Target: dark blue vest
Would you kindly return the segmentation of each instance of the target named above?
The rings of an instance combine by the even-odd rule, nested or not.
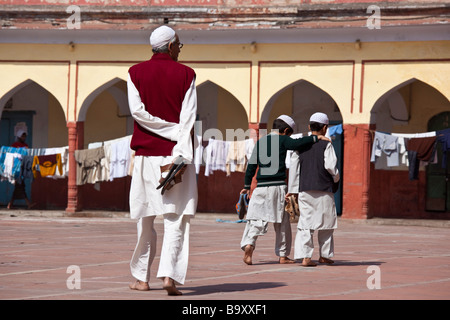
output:
[[[329,142],[321,140],[299,154],[300,168],[300,177],[299,190],[300,192],[307,191],[316,191],[333,192],[333,178],[329,172],[324,167],[324,152]]]

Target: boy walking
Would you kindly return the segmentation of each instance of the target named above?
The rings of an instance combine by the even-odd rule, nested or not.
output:
[[[287,150],[296,150],[301,151],[322,139],[328,139],[321,135],[314,135],[298,139],[289,138],[295,129],[295,122],[288,115],[282,115],[274,121],[272,132],[259,140],[256,144],[247,167],[245,178],[245,185],[240,194],[245,194],[249,192],[252,180],[258,168],[257,178],[257,186],[252,194],[247,213],[247,222],[241,242],[241,248],[244,252],[244,263],[252,265],[252,256],[258,236],[264,235],[267,231],[269,222],[274,224],[276,234],[275,253],[279,258],[279,264],[295,262],[288,258],[291,248],[292,236],[289,215],[284,209],[284,200],[286,193],[286,169],[285,162]]]
[[[325,141],[320,141],[301,153],[294,152],[291,157],[289,179],[289,195],[298,193],[298,198],[300,214],[295,242],[294,259],[303,259],[302,266],[317,266],[311,259],[314,247],[313,242],[313,234],[317,229],[320,255],[319,263],[331,264],[335,261],[330,259],[334,254],[333,230],[337,228],[337,218],[333,192],[337,191],[338,182],[340,178],[337,166],[337,158],[332,143]],[[313,135],[324,135],[328,127],[329,120],[326,114],[318,112],[313,114],[310,119],[310,129]]]

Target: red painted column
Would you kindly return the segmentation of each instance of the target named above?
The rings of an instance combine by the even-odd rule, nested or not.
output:
[[[371,142],[372,138],[369,129],[369,124],[362,124],[348,125],[343,125],[344,133],[344,157],[342,179],[343,177],[343,207],[342,218],[355,219],[365,219],[369,218],[370,176],[370,164]]]
[[[68,213],[73,213],[81,210],[81,207],[79,199],[78,187],[76,184],[76,172],[77,168],[74,153],[75,155],[75,150],[81,149],[83,147],[84,133],[84,122],[74,122],[72,121],[67,123],[68,131],[69,163],[68,186],[68,201],[66,211]]]
[[[250,134],[250,138],[252,138],[256,141],[255,142],[260,138],[260,130],[266,130],[267,128],[267,124],[265,123],[249,123],[248,126],[249,126]]]

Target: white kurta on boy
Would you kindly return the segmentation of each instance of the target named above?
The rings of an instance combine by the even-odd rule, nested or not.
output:
[[[320,250],[320,256],[324,258],[329,258],[333,257],[334,253],[333,230],[337,228],[337,217],[334,199],[334,194],[331,192],[310,190],[299,192],[300,186],[300,178],[301,166],[298,152],[293,152],[290,161],[289,180],[288,193],[299,193],[298,199],[300,215],[297,228],[298,228],[295,241],[294,259],[312,258],[314,246],[313,241],[313,232],[318,229],[318,239]],[[331,176],[334,183],[338,182],[340,178],[337,166],[337,158],[332,144],[328,143],[324,151],[324,168]],[[325,114],[320,114],[319,123],[328,124],[328,119]],[[316,118],[311,117],[312,121]]]

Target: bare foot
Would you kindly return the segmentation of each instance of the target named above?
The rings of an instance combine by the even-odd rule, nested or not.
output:
[[[183,293],[176,288],[174,280],[169,277],[165,277],[163,281],[163,288],[167,291],[168,295],[173,296],[183,295],[181,294]]]
[[[296,262],[288,257],[280,257],[279,262],[281,264],[291,264]]]
[[[251,245],[247,245],[244,250],[244,256],[243,261],[248,265],[252,265],[252,255],[254,250],[254,246]]]
[[[318,265],[310,260],[312,259],[310,258],[303,258],[303,262],[302,260],[301,266],[308,267],[314,267]]]
[[[137,280],[133,283],[129,284],[129,288],[133,290],[143,291],[147,291],[151,289],[150,288],[147,282],[139,281],[141,280]]]
[[[335,262],[332,260],[327,258],[321,257],[320,257],[318,261],[320,263],[332,264]]]

